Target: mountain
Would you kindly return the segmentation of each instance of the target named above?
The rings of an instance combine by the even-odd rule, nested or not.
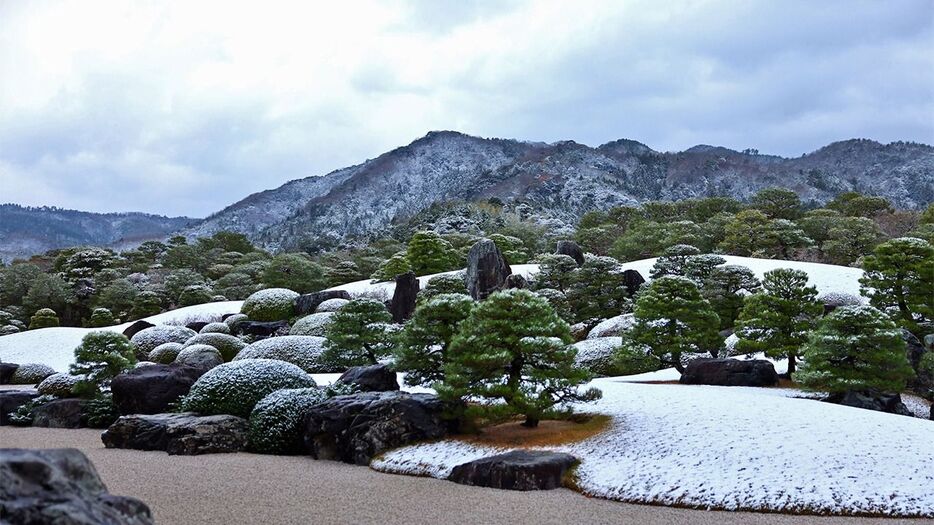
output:
[[[25,207],[14,204],[0,204],[0,260],[8,262],[14,258],[27,257],[54,249],[82,245],[109,246],[120,248],[130,247],[149,239],[162,239],[171,233],[194,223],[195,219],[184,217],[168,217],[138,213],[110,213],[106,214],[68,210],[52,207]]]
[[[585,211],[654,200],[672,200],[709,196],[729,196],[745,200],[764,187],[781,186],[795,190],[805,202],[822,204],[841,192],[852,190],[885,197],[901,208],[918,209],[934,200],[934,147],[905,141],[883,144],[863,138],[837,142],[800,157],[790,158],[760,154],[754,150],[739,152],[722,147],[699,145],[682,152],[659,152],[633,140],[618,140],[594,148],[568,140],[551,144],[475,137],[451,131],[438,131],[358,165],[339,170],[321,177],[307,177],[251,196],[182,231],[189,236],[206,235],[222,229],[239,230],[274,251],[338,242],[387,230],[393,222],[412,217],[435,203],[456,200],[476,201],[496,198],[508,204],[520,204],[551,223],[573,224]]]

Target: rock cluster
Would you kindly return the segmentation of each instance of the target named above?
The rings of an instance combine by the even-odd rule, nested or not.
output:
[[[460,484],[521,491],[554,489],[562,486],[562,480],[567,470],[578,462],[577,458],[569,454],[549,451],[515,450],[510,452],[468,462],[454,467],[448,479]]]
[[[244,450],[247,444],[248,423],[245,419],[230,415],[199,416],[193,413],[166,413],[162,414],[122,416],[105,431],[101,437],[105,447],[144,450],[163,450],[172,455],[198,455],[202,454],[236,452]]]
[[[743,386],[758,387],[773,386],[778,383],[778,376],[772,363],[766,360],[712,359],[701,358],[690,361],[681,376],[680,382],[684,384],[692,384],[730,386]]]

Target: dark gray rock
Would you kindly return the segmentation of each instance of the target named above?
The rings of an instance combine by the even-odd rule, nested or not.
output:
[[[923,343],[926,350],[934,352],[934,334],[929,334],[924,337]]]
[[[83,407],[83,400],[74,398],[67,398],[52,401],[36,408],[33,419],[33,426],[37,427],[52,428],[81,428],[83,425],[82,419]]]
[[[296,315],[301,316],[313,313],[321,303],[327,300],[337,298],[342,299],[351,300],[351,297],[347,291],[343,290],[325,290],[323,291],[300,295],[295,301],[295,309]]]
[[[83,453],[75,449],[51,449],[43,450],[21,449],[0,449],[0,522],[7,524],[37,524],[76,525],[98,524],[119,525],[145,525],[154,523],[150,510],[143,502],[134,498],[110,495],[92,464]]]
[[[471,296],[476,300],[482,300],[494,292],[503,289],[506,279],[512,272],[502,253],[491,239],[482,239],[472,246],[468,253],[465,279],[467,288]]]
[[[695,384],[729,386],[747,386],[756,387],[773,386],[778,383],[778,376],[772,363],[766,360],[710,359],[694,359],[688,363],[680,379],[682,384]]]
[[[128,338],[132,338],[135,334],[147,328],[153,327],[155,325],[144,320],[138,320],[133,323],[123,331],[123,335]]]
[[[15,411],[22,405],[38,396],[38,391],[34,389],[17,390],[0,391],[0,426],[9,424],[9,414]]]
[[[234,330],[237,334],[243,334],[261,337],[267,337],[277,335],[288,335],[289,325],[287,321],[272,321],[268,322],[250,321],[244,321],[235,325]]]
[[[171,404],[190,391],[191,386],[206,370],[202,368],[173,363],[167,365],[159,364],[136,368],[120,374],[113,379],[111,385],[114,403],[120,414],[155,414],[168,411]]]
[[[184,326],[198,333],[203,328],[209,324],[208,322],[198,321],[194,322],[188,323]]]
[[[884,393],[871,390],[865,391],[850,391],[845,393],[831,394],[827,399],[828,402],[858,408],[883,412],[907,416],[914,416],[902,402],[900,394],[896,393]]]
[[[415,310],[417,295],[420,289],[419,281],[413,272],[409,272],[395,276],[395,289],[388,308],[393,318],[393,322],[398,323],[402,323],[410,318]]]
[[[387,366],[382,364],[363,366],[352,367],[345,372],[337,379],[337,383],[348,384],[355,385],[360,391],[369,392],[396,391],[400,389],[397,379],[397,374]]]
[[[629,296],[633,296],[638,291],[642,284],[646,282],[643,276],[638,271],[630,269],[628,269],[623,272],[623,284],[626,288]]]
[[[9,384],[11,380],[13,375],[19,367],[19,364],[9,363],[0,363],[0,384]]]
[[[529,285],[528,281],[520,274],[510,274],[506,279],[504,286],[504,289],[527,289]]]
[[[452,429],[452,424],[443,418],[444,405],[437,396],[430,394],[415,394],[393,391],[389,392],[370,392],[334,397],[317,404],[306,413],[304,428],[304,444],[310,455],[317,459],[331,459],[366,466],[374,457],[387,450],[422,440],[442,438]]]
[[[449,480],[460,484],[521,491],[554,489],[562,486],[562,479],[568,469],[575,465],[579,460],[570,454],[546,451],[515,450],[510,452],[476,460],[456,466],[448,477]]]
[[[144,450],[163,450],[172,455],[198,455],[203,454],[236,452],[244,450],[247,444],[248,423],[245,419],[230,415],[199,416],[193,413],[166,413],[162,414],[122,416],[100,436],[105,447]]]
[[[926,350],[920,339],[906,329],[903,328],[900,330],[902,339],[905,341],[907,348],[907,356],[912,367],[916,371],[918,370],[921,359],[926,352]]]
[[[557,242],[555,255],[566,255],[571,257],[576,261],[579,266],[583,264],[585,259],[583,251],[576,242],[569,240],[562,240]]]

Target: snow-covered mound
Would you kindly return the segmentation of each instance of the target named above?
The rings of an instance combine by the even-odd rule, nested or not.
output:
[[[591,383],[604,391],[604,399],[580,409],[612,415],[611,429],[579,443],[551,448],[573,454],[582,460],[577,472],[579,489],[586,494],[621,501],[710,508],[850,514],[862,513],[934,517],[934,447],[928,446],[934,427],[930,421],[790,397],[799,393],[790,389],[639,384],[608,377]],[[452,440],[446,440],[395,449],[371,464],[376,470],[445,478],[455,465],[503,451]]]

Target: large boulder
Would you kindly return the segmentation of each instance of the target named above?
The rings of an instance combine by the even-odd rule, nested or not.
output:
[[[267,337],[275,335],[283,335],[289,333],[289,325],[287,321],[273,321],[269,322],[253,321],[245,321],[237,324],[233,329],[234,333],[262,337]]]
[[[134,335],[145,329],[154,327],[154,324],[144,320],[137,320],[130,325],[122,332],[125,337],[132,339]]]
[[[38,390],[32,389],[24,389],[22,390],[16,390],[0,391],[0,426],[9,424],[9,414],[14,411],[27,402],[39,396]]]
[[[12,381],[13,376],[19,367],[19,365],[11,363],[0,363],[0,384],[8,384]]]
[[[608,337],[617,337],[621,336],[630,330],[635,324],[635,319],[634,314],[629,313],[616,316],[601,321],[590,330],[587,335],[587,339],[594,339]]]
[[[470,295],[476,300],[482,300],[494,292],[503,288],[507,278],[512,272],[510,267],[502,253],[491,239],[482,239],[472,246],[468,253],[465,281]]]
[[[325,290],[321,291],[302,295],[295,299],[295,314],[300,316],[314,313],[319,305],[323,302],[330,299],[338,299],[351,300],[350,294],[345,290]]]
[[[200,333],[203,328],[209,324],[209,322],[203,321],[194,321],[186,324],[185,327],[196,332]]]
[[[528,280],[520,274],[511,274],[507,276],[504,286],[504,289],[527,289],[529,286]]]
[[[168,411],[171,404],[177,402],[181,396],[186,395],[194,383],[206,370],[202,368],[174,363],[167,365],[159,364],[138,368],[119,374],[112,380],[111,387],[114,404],[120,414],[155,414]]]
[[[143,502],[134,498],[110,495],[93,465],[83,453],[76,449],[0,449],[0,522],[12,524],[42,524],[73,525],[98,524],[121,525],[144,525],[154,523],[150,510]]]
[[[623,284],[626,288],[629,296],[633,296],[646,281],[642,275],[637,270],[628,269],[623,272]]]
[[[872,390],[865,391],[850,391],[843,393],[831,394],[826,400],[829,402],[846,406],[907,416],[913,416],[913,414],[903,403],[899,393],[884,393]]]
[[[375,365],[352,367],[345,372],[337,379],[336,383],[355,385],[360,391],[369,392],[392,391],[400,389],[397,379],[397,374],[391,370],[388,366],[381,364]]]
[[[33,419],[33,426],[37,427],[54,428],[82,428],[83,400],[75,398],[68,398],[66,399],[58,399],[42,405],[35,409]]]
[[[577,458],[569,454],[549,451],[516,450],[509,452],[468,462],[454,467],[448,479],[460,484],[521,491],[554,489],[562,486],[562,479],[568,469],[578,462]]]
[[[236,452],[244,450],[247,444],[248,423],[245,419],[230,415],[199,416],[193,413],[165,413],[161,414],[122,416],[100,436],[105,447],[144,450],[163,450],[172,455],[198,455],[203,454]]]
[[[451,423],[443,418],[444,404],[437,396],[430,394],[412,394],[399,391],[386,392],[370,392],[334,397],[314,406],[306,413],[304,428],[304,443],[310,455],[317,459],[331,459],[366,466],[376,456],[388,450],[417,441],[444,437],[452,428]]]
[[[778,383],[778,376],[772,363],[766,360],[712,359],[701,358],[690,361],[687,365],[680,379],[680,383],[687,384],[716,385],[723,386],[745,386],[756,387],[773,386]]]
[[[583,264],[585,259],[583,251],[576,242],[568,240],[561,240],[557,242],[555,255],[565,255],[569,256],[575,260],[579,266]]]
[[[389,305],[389,310],[395,323],[402,323],[411,317],[415,309],[417,296],[420,289],[419,281],[413,272],[409,272],[395,276],[395,287],[393,295]]]

